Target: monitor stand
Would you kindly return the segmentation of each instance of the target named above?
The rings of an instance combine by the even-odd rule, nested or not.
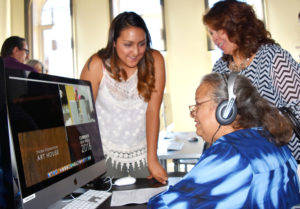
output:
[[[106,179],[106,177],[101,175],[101,176],[95,179],[84,186],[84,188],[90,189],[101,190],[105,190],[105,191],[109,189],[111,186],[112,182]]]

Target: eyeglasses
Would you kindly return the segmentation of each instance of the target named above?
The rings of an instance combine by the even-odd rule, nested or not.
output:
[[[27,53],[25,54],[29,54],[30,51],[27,49],[23,48],[22,50],[23,50]]]
[[[211,99],[207,100],[206,100],[202,102],[194,104],[195,105],[191,105],[189,106],[190,116],[193,117],[194,117],[197,109],[200,105],[205,103],[211,101]]]

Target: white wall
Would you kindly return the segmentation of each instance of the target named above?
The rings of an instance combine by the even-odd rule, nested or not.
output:
[[[0,1],[0,20],[2,20],[0,26],[1,24],[0,31],[0,43],[3,43],[7,36],[9,36],[10,32],[10,1],[8,0],[4,0]]]
[[[292,54],[293,58],[300,62],[300,24],[298,21],[298,15],[300,11],[300,0],[290,0],[286,1],[278,0],[265,0],[266,9],[267,17],[266,16],[267,22],[267,29],[271,32],[272,38],[276,40],[281,46],[283,48],[287,50]],[[297,174],[298,172],[298,177],[300,177],[300,167],[298,164]]]
[[[300,57],[299,59],[300,51],[300,24],[298,21],[298,15],[300,11],[300,0],[290,0],[286,1],[280,0],[266,0],[267,23],[267,26],[270,31],[272,35],[272,38],[276,40],[284,49],[288,50],[297,61],[300,62]]]
[[[25,32],[24,21],[24,1],[16,0],[0,0],[0,45],[3,45],[2,44],[6,38],[12,35],[17,35],[23,37],[24,37]]]
[[[73,0],[74,24],[75,37],[75,41],[76,57],[77,61],[78,77],[87,59],[94,53],[106,45],[110,21],[109,4],[109,0]]]
[[[205,10],[204,1],[194,0],[185,1],[179,0],[165,0],[165,14],[167,41],[167,91],[171,94],[171,98],[173,117],[175,124],[174,129],[180,131],[195,131],[194,123],[189,114],[188,105],[195,104],[195,91],[203,75],[211,71],[212,66],[210,54],[207,50],[206,31],[202,23],[202,16]]]

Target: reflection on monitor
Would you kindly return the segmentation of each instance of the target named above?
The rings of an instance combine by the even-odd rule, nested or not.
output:
[[[16,165],[16,176],[18,180],[23,208],[45,208],[80,187],[99,176],[105,172],[105,162],[94,104],[90,83],[86,81],[79,80],[40,74],[17,70],[7,69],[6,72],[7,96],[7,103],[11,140],[13,145],[12,156]]]

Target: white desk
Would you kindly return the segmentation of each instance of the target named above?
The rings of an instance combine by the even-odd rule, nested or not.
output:
[[[165,134],[166,133],[160,133],[159,139],[158,142],[158,149],[157,151],[158,157],[164,168],[167,168],[166,161],[168,159],[176,160],[177,159],[196,159],[200,158],[201,155],[203,150],[204,143],[201,137],[197,136],[199,141],[195,142],[190,142],[187,140],[191,137],[196,137],[196,133],[194,132],[173,132],[174,136],[174,138],[166,139],[164,138]],[[172,140],[174,140],[178,142],[184,142],[184,144],[181,150],[175,151],[168,151],[167,147]]]

